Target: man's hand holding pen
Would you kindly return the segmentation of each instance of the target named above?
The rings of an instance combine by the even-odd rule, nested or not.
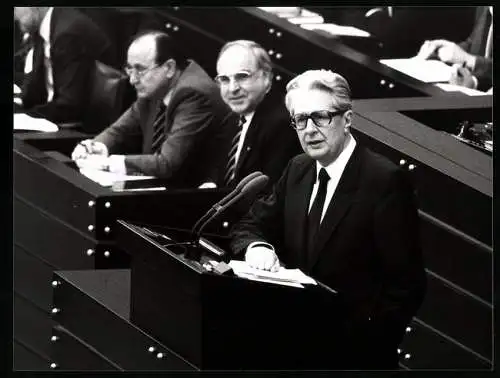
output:
[[[461,64],[455,64],[452,66],[452,70],[449,82],[451,84],[462,86],[470,88],[476,88],[477,85],[476,80],[469,69],[466,66],[465,62]]]

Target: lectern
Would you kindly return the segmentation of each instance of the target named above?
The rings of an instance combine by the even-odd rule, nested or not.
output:
[[[202,262],[186,258],[185,253],[189,237],[185,234],[160,227],[154,228],[153,232],[166,235],[171,241],[146,234],[141,226],[120,220],[117,231],[117,242],[131,255],[131,306],[130,321],[161,342],[167,347],[200,369],[206,370],[273,369],[333,369],[338,365],[337,356],[342,347],[341,335],[342,312],[338,310],[338,299],[335,291],[321,284],[300,288],[240,278],[230,274],[219,274],[204,267],[202,261],[212,258],[207,250],[201,251]]]

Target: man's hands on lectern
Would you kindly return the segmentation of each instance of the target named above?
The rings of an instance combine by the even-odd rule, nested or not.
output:
[[[273,272],[277,272],[279,270],[280,266],[279,260],[275,252],[271,249],[265,246],[259,245],[260,246],[251,247],[247,249],[245,256],[246,261],[249,266],[256,269],[265,270]]]

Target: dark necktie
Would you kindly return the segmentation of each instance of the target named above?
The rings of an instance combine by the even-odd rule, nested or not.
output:
[[[48,94],[47,89],[47,72],[45,60],[44,45],[44,41],[39,33],[33,33],[31,36],[33,47],[33,63],[32,70],[37,72],[37,78],[40,78],[42,82],[39,89],[38,89],[40,97],[41,102],[44,103],[47,101]]]
[[[330,178],[328,174],[324,168],[321,168],[319,175],[319,185],[317,193],[310,211],[308,216],[307,243],[307,255],[310,256],[313,251],[316,239],[317,233],[320,227],[321,217],[325,201],[327,189],[327,184]]]
[[[153,124],[152,150],[153,154],[161,151],[161,147],[165,139],[165,131],[164,127],[166,114],[166,105],[162,102],[158,111],[157,115]]]
[[[237,162],[236,159],[236,155],[238,147],[239,141],[242,131],[243,126],[246,121],[242,115],[239,120],[238,129],[236,134],[233,138],[231,142],[231,148],[228,154],[228,160],[225,173],[224,181],[227,186],[230,186],[231,182],[234,180]]]

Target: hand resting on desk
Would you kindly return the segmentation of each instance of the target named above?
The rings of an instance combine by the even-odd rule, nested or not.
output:
[[[108,151],[107,146],[100,142],[97,142],[91,139],[80,141],[74,149],[70,157],[75,161],[80,159],[84,159],[92,155],[104,157],[108,157]]]

